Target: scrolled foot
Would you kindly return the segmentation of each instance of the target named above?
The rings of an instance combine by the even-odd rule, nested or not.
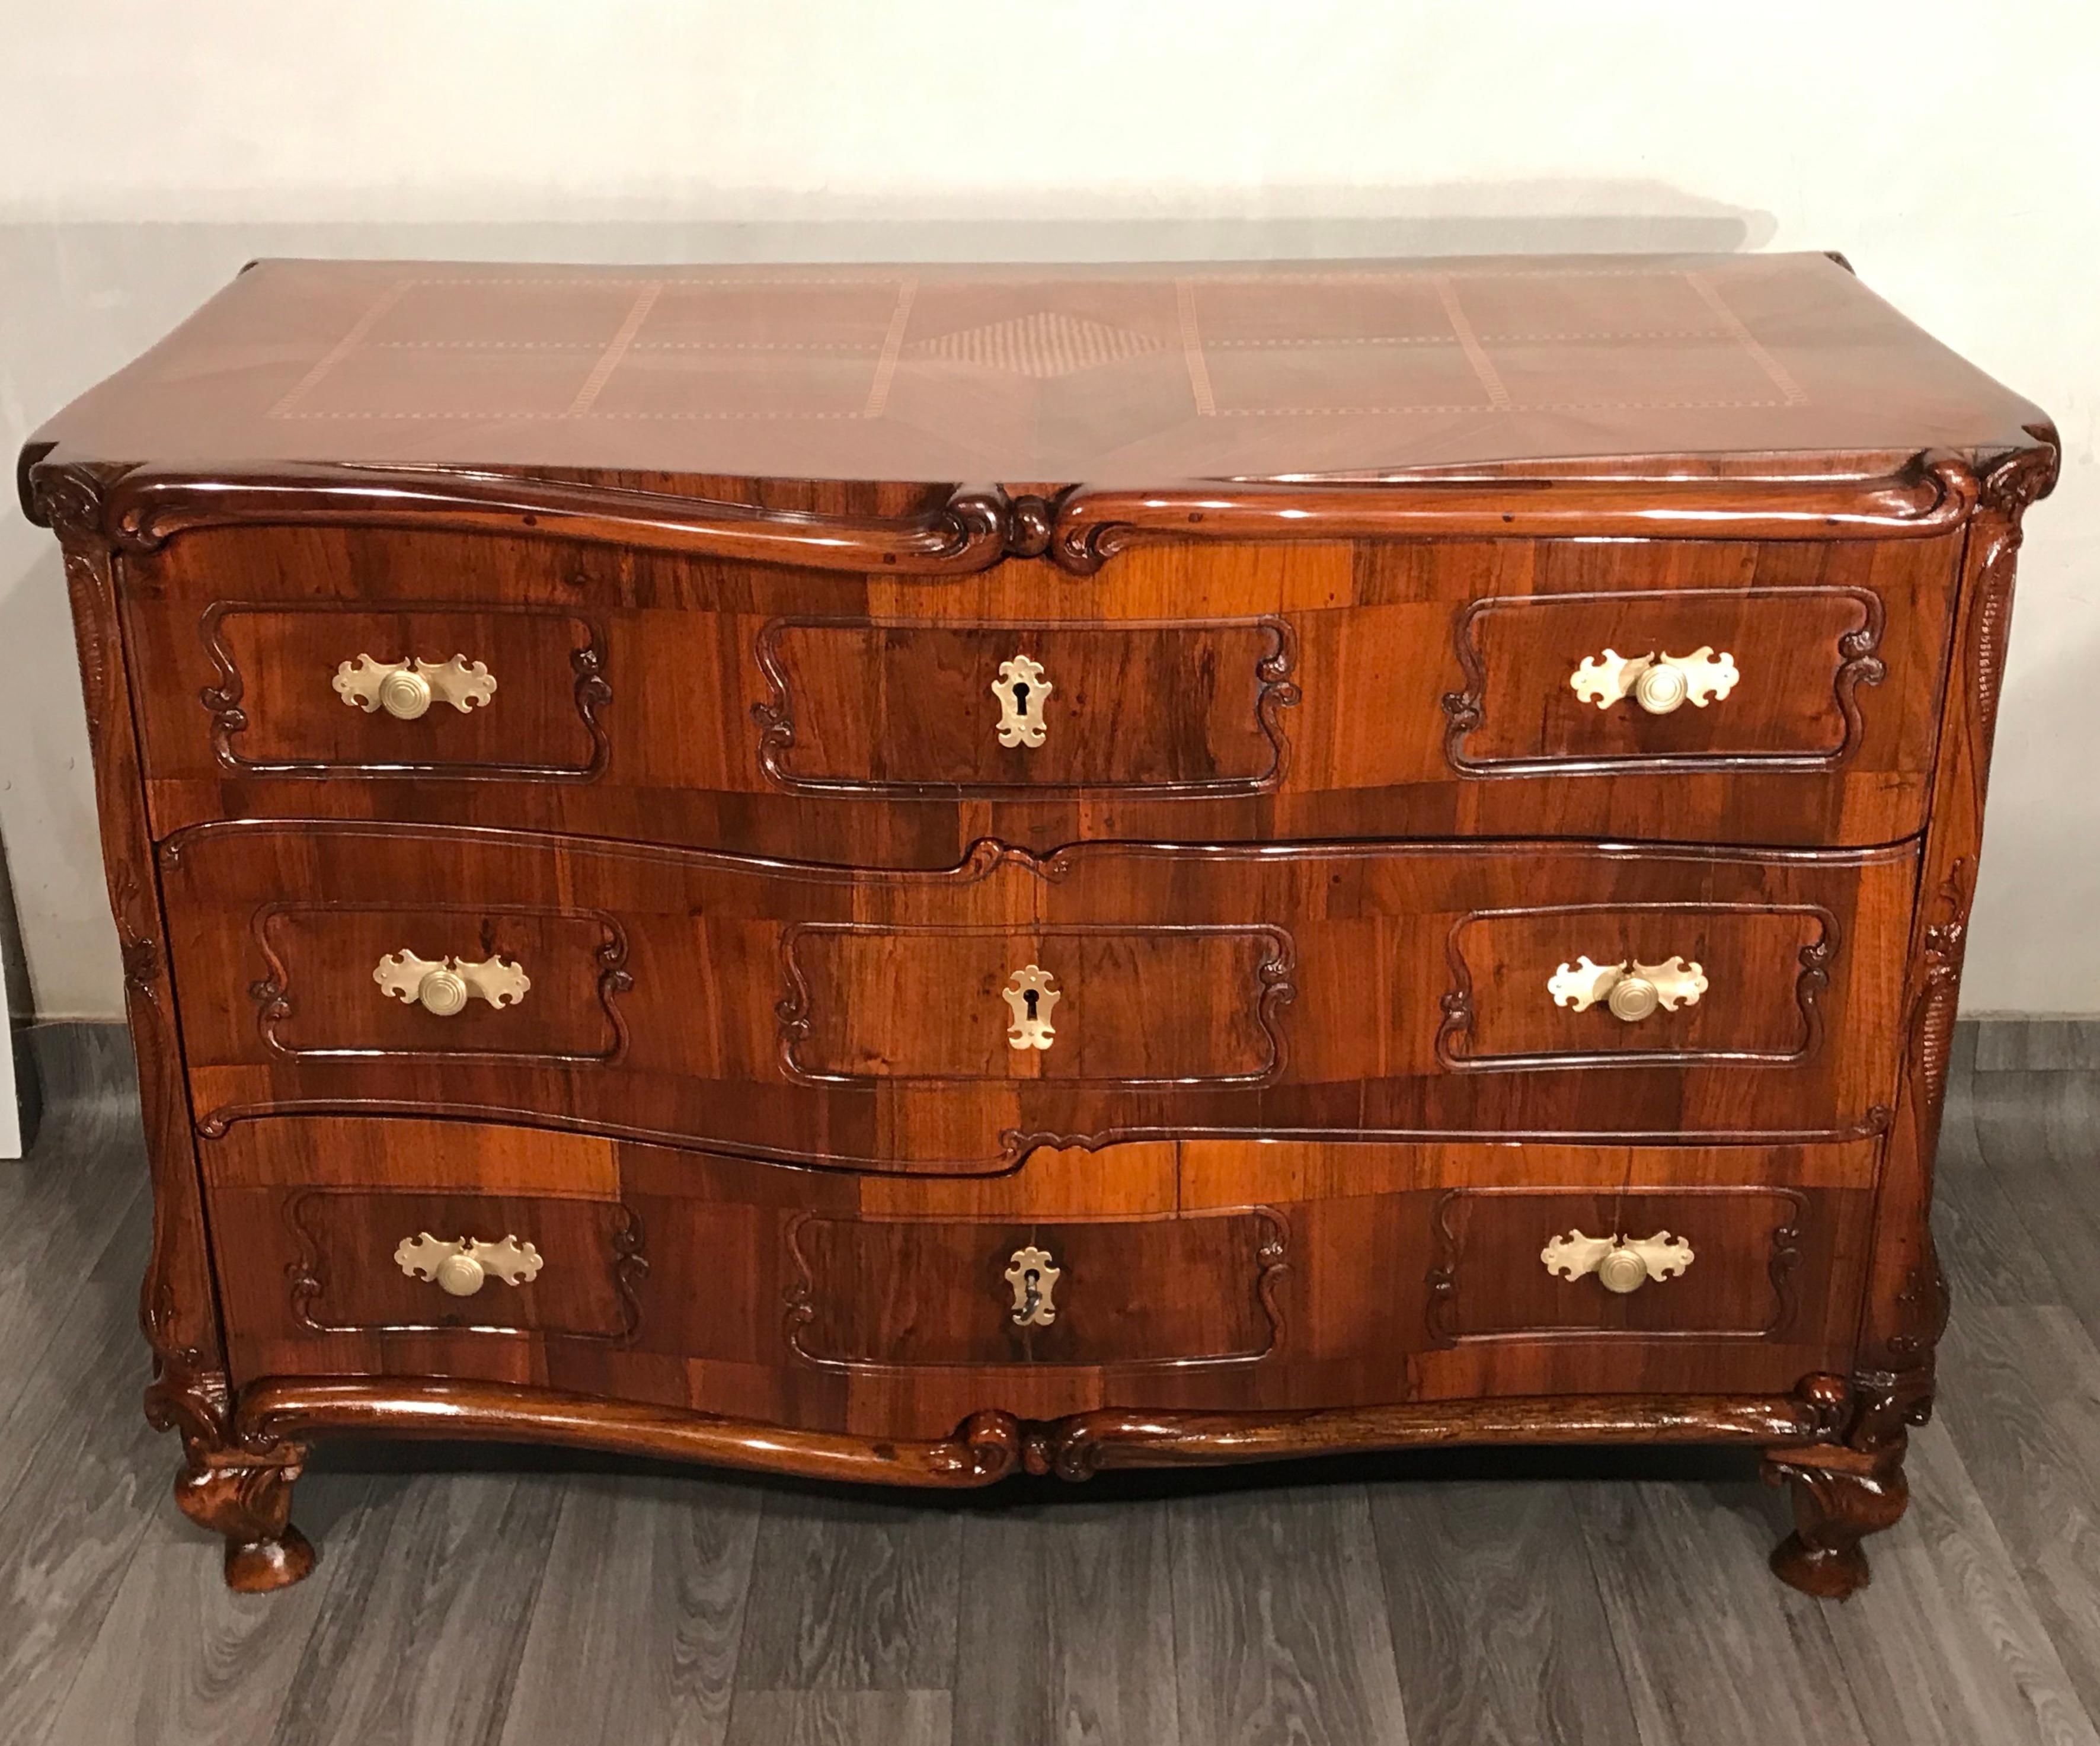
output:
[[[1903,1447],[1899,1444],[1870,1453],[1829,1446],[1785,1451],[1767,1457],[1763,1471],[1768,1484],[1787,1483],[1792,1492],[1797,1526],[1773,1551],[1769,1563],[1775,1574],[1790,1585],[1818,1598],[1844,1600],[1870,1581],[1870,1570],[1860,1542],[1867,1534],[1890,1528],[1902,1517],[1908,1501],[1902,1467]]]
[[[315,1546],[288,1520],[293,1484],[299,1476],[303,1450],[285,1444],[249,1460],[190,1444],[188,1463],[175,1479],[176,1503],[192,1521],[226,1537],[225,1578],[229,1587],[243,1593],[262,1593],[289,1586],[310,1574],[318,1559]]]

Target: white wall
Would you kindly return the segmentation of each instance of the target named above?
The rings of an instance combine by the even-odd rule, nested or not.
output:
[[[1838,248],[1898,306],[2056,415],[2067,447],[2064,483],[2031,519],[1965,998],[1971,1011],[2100,1012],[2099,474],[2093,435],[2100,368],[2100,20],[2086,4],[1704,6],[1167,4],[1083,0],[1048,5],[589,0],[377,1],[332,9],[256,0],[0,0],[0,437],[11,448],[45,413],[151,339],[254,254],[293,252],[589,258],[1087,258],[1599,247]],[[41,1013],[103,1016],[119,1012],[117,959],[101,893],[86,752],[58,567],[46,537],[0,511],[0,819]]]

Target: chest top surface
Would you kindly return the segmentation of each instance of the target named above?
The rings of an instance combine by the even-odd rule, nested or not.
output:
[[[594,470],[821,479],[1160,485],[1203,479],[1379,479],[1454,468],[1621,458],[1793,457],[1794,475],[1943,449],[1973,456],[2030,445],[2043,415],[1921,331],[1825,256],[1597,256],[1054,267],[937,266],[600,267],[282,260],[257,262],[153,349],[59,414],[30,443],[32,459],[258,470],[272,463]]]

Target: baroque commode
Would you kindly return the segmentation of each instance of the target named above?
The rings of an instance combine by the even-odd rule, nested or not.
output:
[[[338,1433],[535,1440],[924,1486],[1453,1441],[1719,1442],[1757,1448],[1796,1505],[1774,1569],[1810,1593],[1842,1597],[1867,1580],[1860,1539],[1901,1515],[1906,1432],[1927,1414],[1946,1296],[1929,1234],[1931,1178],[2023,511],[2054,482],[2058,441],[2043,415],[1938,346],[1823,256],[1650,256],[1144,267],[606,268],[265,262],[35,436],[21,458],[24,503],[64,545],[154,1177],[148,1417],[183,1437],[178,1501],[224,1538],[236,1587],[294,1581],[316,1555],[288,1516],[307,1448]]]

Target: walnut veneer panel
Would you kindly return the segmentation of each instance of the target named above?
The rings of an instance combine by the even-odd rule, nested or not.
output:
[[[201,827],[162,853],[192,1089],[205,1127],[288,1109],[469,1113],[858,1169],[981,1171],[1008,1168],[1033,1144],[1210,1134],[1852,1137],[1886,1125],[1896,1066],[1883,1040],[1896,1016],[1915,849],[1821,853],[1597,849],[1555,844],[1181,850],[1086,844],[1045,862],[989,849],[945,874],[786,867],[699,853],[438,828]],[[1711,985],[1699,1000],[1635,1023],[1555,1003],[1548,981],[1564,962],[1705,958]],[[388,995],[373,981],[379,958],[515,960],[534,983],[520,1003],[439,1016]],[[1048,1047],[1014,1047],[1008,978],[1034,965],[1059,988]],[[611,1030],[620,1041],[601,1058],[557,1052],[555,1043]],[[287,915],[281,891],[324,892]]]
[[[1629,1186],[1623,1151],[1555,1148],[1521,1191],[1499,1185],[1498,1148],[1357,1146],[1366,1192],[1185,1211],[1122,1212],[1115,1149],[1094,1158],[1094,1193],[1076,1205],[1031,1159],[978,1213],[959,1216],[933,1182],[870,1202],[877,1184],[619,1143],[619,1179],[598,1201],[520,1197],[486,1177],[473,1194],[452,1187],[452,1145],[494,1156],[505,1131],[410,1122],[339,1122],[364,1162],[358,1175],[423,1188],[275,1187],[322,1142],[319,1122],[297,1118],[241,1124],[204,1147],[214,1223],[258,1258],[233,1284],[236,1374],[433,1375],[523,1382],[843,1431],[938,1437],[976,1405],[1044,1416],[1114,1405],[1308,1409],[1487,1391],[1515,1396],[1551,1387],[1779,1389],[1847,1348],[1871,1205],[1871,1148],[1652,1149],[1644,1167],[1673,1187]],[[1645,1233],[1664,1222],[1698,1251],[1685,1276],[1627,1298],[1546,1271],[1540,1247],[1568,1227],[1614,1221]],[[534,1281],[456,1300],[394,1264],[391,1244],[420,1230],[534,1242],[545,1263]],[[1017,1329],[1006,1270],[1023,1247],[1040,1249],[1057,1268],[1051,1324]],[[581,1327],[561,1320],[561,1293],[600,1318]],[[1263,1148],[1233,1143],[1243,1163]]]
[[[1088,836],[1180,840],[1444,835],[1605,835],[1800,844],[1887,842],[1919,826],[1934,756],[1959,537],[1814,542],[1499,540],[1139,548],[1090,579],[1020,559],[960,579],[838,574],[536,539],[328,528],[201,530],[124,560],[128,629],[157,682],[140,699],[151,803],[161,831],[222,816],[373,816],[554,829],[827,860],[941,866],[984,834],[1043,851]],[[1586,656],[1728,651],[1742,676],[1726,697],[1661,715],[1579,698],[1569,679]],[[363,656],[485,663],[498,685],[486,704],[401,720],[348,704],[332,685],[339,666]],[[1017,655],[1044,668],[1041,745],[1001,743],[999,672]]]

